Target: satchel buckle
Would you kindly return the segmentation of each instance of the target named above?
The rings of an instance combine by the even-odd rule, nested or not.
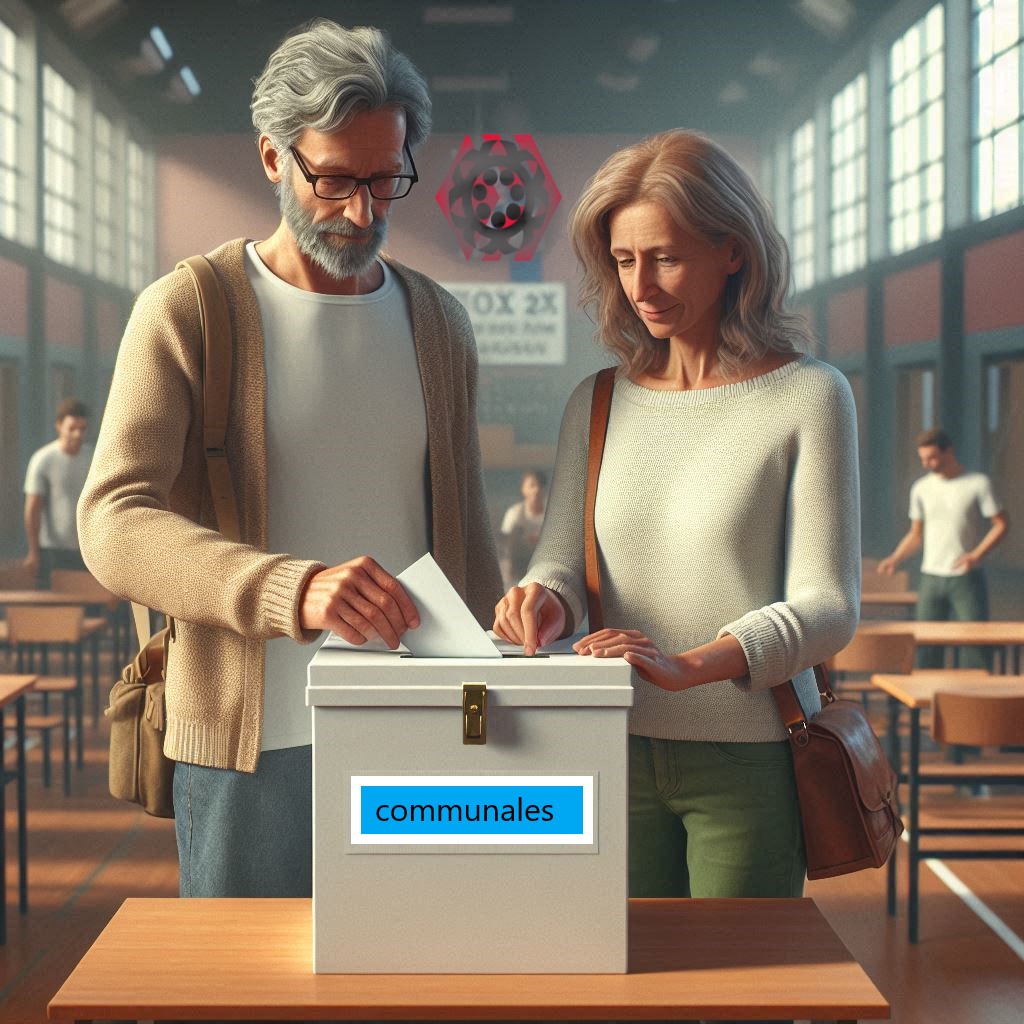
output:
[[[809,742],[808,727],[806,720],[803,720],[795,724],[787,726],[787,735],[794,742],[799,745],[805,745]]]

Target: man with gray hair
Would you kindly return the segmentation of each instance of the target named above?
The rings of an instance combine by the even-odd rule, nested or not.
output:
[[[218,534],[206,478],[202,429],[202,342],[194,290],[185,271],[175,271],[144,290],[126,327],[92,469],[78,511],[83,552],[92,571],[110,589],[174,617],[168,660],[166,753],[176,761],[174,796],[182,896],[303,896],[311,890],[311,721],[303,700],[308,644],[330,629],[355,645],[378,639],[394,649],[405,631],[419,625],[416,608],[393,575],[429,550],[482,623],[488,624],[502,588],[482,488],[475,409],[477,358],[466,310],[430,279],[380,254],[392,203],[406,197],[417,179],[413,152],[430,131],[430,101],[421,74],[376,28],[347,29],[320,18],[284,39],[255,83],[251,109],[264,172],[279,194],[282,219],[264,241],[232,240],[208,254],[228,298],[234,355],[226,450],[239,511],[240,544]]]

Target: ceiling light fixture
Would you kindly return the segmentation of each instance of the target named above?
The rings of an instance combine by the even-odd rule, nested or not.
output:
[[[173,50],[169,43],[165,34],[159,26],[153,26],[150,30],[149,35],[150,39],[165,63],[170,61],[173,56]]]
[[[179,70],[179,75],[189,93],[194,97],[200,96],[201,88],[196,76],[189,66],[185,65]]]
[[[453,5],[432,5],[424,8],[422,18],[424,24],[455,24],[498,25],[509,24],[515,20],[515,8],[511,5],[477,5],[473,6]]]
[[[507,93],[509,89],[509,77],[507,73],[491,75],[463,75],[435,76],[431,81],[431,91],[452,93],[459,92],[473,92]]]
[[[854,15],[854,8],[850,0],[797,0],[794,6],[797,14],[814,28],[827,37],[834,39],[842,35],[852,22]]]

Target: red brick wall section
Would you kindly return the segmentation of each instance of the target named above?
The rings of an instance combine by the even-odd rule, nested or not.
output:
[[[830,296],[827,303],[826,318],[826,338],[827,351],[830,357],[839,357],[860,354],[866,352],[867,332],[867,295],[866,288],[860,286]]]
[[[116,303],[105,297],[99,297],[96,301],[96,315],[98,346],[99,352],[106,356],[116,353],[124,329],[125,319]]]
[[[884,287],[884,338],[886,346],[898,346],[912,343],[938,340],[941,329],[941,268],[937,260],[893,274],[886,279]]]
[[[26,339],[28,332],[28,270],[21,264],[5,259],[0,259],[0,295],[4,295],[0,306],[0,335],[8,337]]]
[[[48,344],[78,349],[82,347],[84,334],[83,325],[83,297],[80,289],[76,286],[47,275],[44,284],[44,309],[45,339]]]
[[[969,334],[1024,324],[1024,289],[1022,285],[1021,268],[1024,263],[1024,232],[1017,232],[973,247],[965,252],[964,331]]]
[[[279,221],[278,203],[263,173],[252,135],[207,136],[167,136],[159,142],[157,170],[157,274],[167,273],[184,256],[206,251],[229,239],[241,236],[267,238]],[[416,158],[420,181],[409,197],[393,203],[386,250],[396,258],[440,281],[507,281],[509,271],[504,261],[489,263],[464,258],[434,198],[458,151],[465,135],[432,135]],[[544,280],[564,280],[568,286],[570,309],[574,308],[577,279],[576,261],[566,235],[568,216],[585,183],[612,152],[639,140],[641,135],[534,135],[534,139],[563,198],[537,250],[544,259]],[[758,150],[752,140],[738,136],[716,138],[757,181]]]

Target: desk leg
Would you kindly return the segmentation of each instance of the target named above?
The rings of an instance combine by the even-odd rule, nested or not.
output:
[[[100,648],[99,643],[100,637],[98,633],[94,633],[90,639],[92,697],[93,709],[92,725],[94,729],[98,728],[100,709],[99,674]]]
[[[911,708],[910,713],[910,745],[908,770],[909,818],[910,834],[909,838],[908,939],[911,944],[916,944],[918,940],[919,880],[919,771],[920,745],[920,723],[921,713],[919,708]]]
[[[0,946],[5,945],[7,936],[6,901],[6,786],[7,782],[5,761],[3,756],[2,739],[5,733],[4,709],[0,706]]]
[[[897,786],[901,770],[901,745],[899,735],[899,715],[901,704],[893,695],[888,695],[888,727],[887,742],[889,759],[897,778]],[[897,911],[897,867],[899,842],[897,842],[887,866],[887,915],[895,918]]]
[[[16,703],[17,795],[18,805],[17,818],[19,874],[19,909],[22,914],[26,914],[28,910],[28,881],[27,877],[28,859],[27,834],[27,802],[26,789],[27,775],[26,752],[26,715],[25,698],[23,694]]]
[[[888,694],[888,710],[887,743],[889,760],[898,777],[901,770],[901,745],[899,735],[899,716],[901,704],[896,698]]]

